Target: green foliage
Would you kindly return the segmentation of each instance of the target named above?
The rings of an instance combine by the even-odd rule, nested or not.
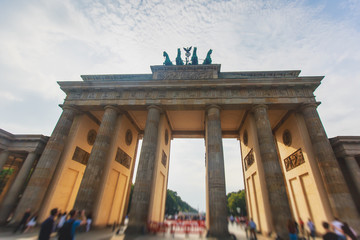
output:
[[[192,207],[187,203],[183,201],[182,200],[177,194],[178,193],[169,189],[168,188],[167,192],[165,208],[165,214],[170,215],[174,215],[178,213],[179,211],[186,212],[198,212],[197,210]],[[129,214],[134,187],[134,184],[132,184],[131,189],[129,203],[127,214]]]
[[[192,207],[187,203],[183,201],[182,200],[177,194],[178,193],[169,189],[168,188],[167,192],[165,208],[165,214],[170,215],[174,215],[178,213],[179,211],[186,212],[197,212],[197,210]]]
[[[238,216],[245,216],[247,215],[246,206],[246,202],[245,198],[246,198],[245,194],[245,190],[240,190],[237,192],[232,192],[227,194],[227,206],[229,215]],[[238,208],[240,209],[240,213],[238,212]]]

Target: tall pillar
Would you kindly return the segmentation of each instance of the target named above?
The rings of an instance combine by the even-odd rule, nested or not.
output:
[[[111,164],[111,159],[109,158],[111,145],[116,137],[114,133],[118,114],[118,110],[113,106],[106,106],[105,110],[99,130],[93,147],[79,189],[75,203],[75,209],[84,209],[88,212],[91,211],[94,215],[94,221],[96,221],[97,212],[94,212],[101,199],[99,192],[104,187]]]
[[[291,217],[291,213],[284,180],[284,176],[283,176],[272,131],[268,116],[266,105],[257,105],[252,110],[254,117],[259,145],[261,160],[264,172],[270,205],[271,217],[276,233],[284,239],[288,239],[287,222]]]
[[[30,152],[27,156],[18,174],[17,175],[15,180],[11,186],[4,199],[1,205],[0,210],[0,224],[5,223],[9,215],[17,204],[18,197],[22,190],[27,178],[29,175],[34,162],[37,156],[38,155],[34,152]]]
[[[0,154],[0,172],[8,159],[10,152],[6,150],[3,150]]]
[[[148,113],[140,155],[138,167],[135,184],[131,202],[131,207],[129,215],[129,224],[126,230],[126,234],[138,234],[146,232],[146,226],[148,219],[153,178],[156,159],[156,154],[158,142],[158,133],[161,109],[156,106],[149,106]]]
[[[354,227],[356,231],[360,231],[360,221],[355,204],[352,199],[344,178],[340,169],[332,148],[322,124],[316,109],[318,104],[314,103],[312,104],[307,104],[302,107],[302,114],[308,131],[315,155],[316,160],[328,195],[331,207],[334,215],[343,221],[347,222],[349,225]]]
[[[220,239],[228,238],[229,236],[227,218],[227,206],[225,182],[224,159],[223,153],[222,134],[220,116],[220,106],[212,105],[207,109],[206,116],[206,130],[205,134],[206,138],[205,140],[206,144],[206,169],[207,173],[206,176],[207,192],[207,206],[208,211],[207,215],[209,227],[207,236],[212,237],[216,237]]]
[[[27,208],[30,208],[32,212],[36,212],[40,209],[42,202],[60,158],[66,142],[67,137],[69,133],[76,112],[77,111],[70,107],[64,106],[63,111],[44,150],[42,155],[39,160],[30,180],[27,186],[16,210],[13,221],[19,221]]]
[[[358,194],[360,195],[360,168],[354,156],[346,156],[344,157],[345,163],[350,174],[352,180],[354,184]],[[360,202],[360,199],[359,200]]]

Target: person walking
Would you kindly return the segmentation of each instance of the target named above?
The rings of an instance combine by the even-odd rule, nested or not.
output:
[[[310,240],[310,237],[314,238],[312,239],[315,240],[316,233],[315,229],[315,225],[314,224],[309,217],[308,219],[307,225],[308,229],[308,240]]]
[[[290,240],[296,240],[298,239],[297,235],[297,231],[295,221],[291,219],[288,219],[288,222],[287,227],[289,232],[289,236]]]
[[[13,233],[16,233],[19,229],[21,234],[24,230],[28,221],[29,221],[31,213],[31,209],[29,208],[27,209],[26,210],[23,216],[23,217],[15,229],[14,229]]]
[[[325,234],[321,237],[323,237],[323,240],[338,240],[338,235],[331,231],[329,227],[329,224],[326,222],[322,222],[322,226],[323,226],[325,230]]]
[[[24,234],[25,233],[29,231],[36,226],[37,214],[34,214],[30,219],[26,225],[27,228],[24,230]]]
[[[87,219],[85,215],[85,211],[84,209],[81,213],[81,220],[76,220],[76,219],[78,215],[78,211],[73,209],[69,212],[70,219],[65,222],[61,229],[60,228],[58,233],[59,237],[58,240],[74,240],[75,238],[75,232],[76,228],[80,226],[85,225],[87,221],[86,222]]]
[[[250,234],[250,239],[257,240],[256,231],[256,225],[252,218],[251,218],[249,222]]]
[[[59,229],[63,226],[67,219],[67,212],[65,211],[61,216],[58,223],[57,228],[58,229]]]
[[[351,238],[351,240],[357,240],[358,238],[357,234],[354,229],[353,229],[349,226],[348,225],[346,222],[343,222],[342,231],[343,229],[344,234],[347,234],[345,235]]]
[[[336,234],[337,234],[340,240],[346,240],[346,236],[343,230],[342,231],[343,224],[339,219],[335,217],[333,221],[331,223],[333,229],[335,233]]]
[[[49,240],[50,238],[51,233],[54,231],[55,228],[54,221],[55,223],[54,219],[57,214],[58,210],[59,209],[55,208],[50,211],[50,215],[41,225],[40,231],[39,234],[39,240]]]

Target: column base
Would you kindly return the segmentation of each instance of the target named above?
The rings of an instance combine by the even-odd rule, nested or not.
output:
[[[228,233],[212,233],[211,231],[207,231],[206,238],[210,240],[210,239],[213,240],[236,240],[236,239],[235,235],[231,234],[227,232]]]
[[[143,235],[147,233],[147,229],[146,225],[128,225],[126,229],[124,233],[125,233],[125,236],[132,236]],[[130,238],[124,238],[127,239],[132,239]]]

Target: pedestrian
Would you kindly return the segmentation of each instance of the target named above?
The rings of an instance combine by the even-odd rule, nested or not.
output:
[[[315,225],[314,224],[309,217],[308,219],[307,225],[308,229],[308,240],[310,240],[310,236],[311,237],[315,240],[316,233],[315,229]]]
[[[338,240],[338,235],[331,231],[329,227],[329,224],[326,222],[322,222],[322,226],[323,226],[325,230],[325,234],[323,236],[323,240]]]
[[[77,227],[81,226],[86,224],[86,220],[85,211],[84,209],[81,213],[81,220],[76,220],[76,219],[78,215],[78,211],[73,209],[73,210],[70,211],[69,215],[70,219],[65,222],[61,229],[60,228],[58,234],[59,238],[57,239],[62,240],[74,240],[75,238],[75,231]]]
[[[250,232],[250,239],[257,240],[256,231],[256,225],[252,218],[251,218],[249,222]]]
[[[55,223],[54,219],[59,209],[55,208],[50,211],[50,215],[41,225],[40,231],[39,234],[39,240],[49,240],[50,238],[51,233],[54,231],[55,228],[54,221]]]
[[[248,235],[249,229],[249,221],[247,217],[246,216],[244,224],[246,236],[246,239],[249,239],[249,233]]]
[[[300,229],[299,229],[302,236],[303,237],[305,237],[304,228],[304,224],[303,220],[299,217],[299,221]]]
[[[60,217],[57,227],[57,229],[60,229],[66,221],[67,219],[67,212],[65,211]]]
[[[34,214],[30,219],[26,225],[27,228],[24,230],[24,234],[25,233],[31,230],[31,228],[35,227],[37,218],[37,214]]]
[[[92,220],[92,215],[90,212],[87,216],[86,225],[86,232],[89,232],[91,226]]]
[[[351,240],[356,240],[358,239],[357,232],[356,234],[355,230],[348,226],[349,225],[345,222],[343,222],[342,231],[343,229],[344,234],[345,234],[351,238]]]
[[[13,233],[16,233],[19,229],[21,234],[24,230],[28,221],[30,220],[31,213],[31,209],[29,208],[27,208],[23,216],[23,217],[17,226],[14,230]]]
[[[289,232],[289,236],[290,240],[297,240],[297,233],[295,221],[291,219],[288,219],[287,227]]]
[[[346,236],[343,230],[342,229],[343,224],[339,219],[335,217],[333,221],[331,223],[333,229],[336,235],[337,234],[339,238],[339,240],[346,240]]]

